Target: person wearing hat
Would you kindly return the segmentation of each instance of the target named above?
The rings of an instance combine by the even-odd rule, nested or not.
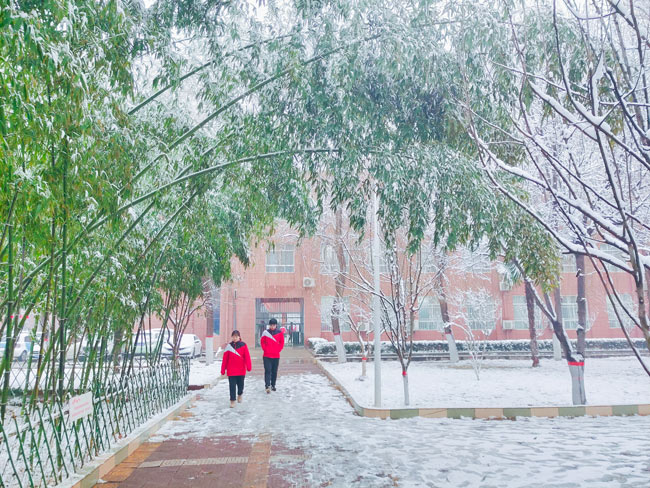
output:
[[[284,327],[278,330],[277,326],[278,324],[275,318],[269,319],[269,328],[261,335],[260,343],[263,350],[263,360],[265,375],[265,384],[266,394],[276,390],[276,382],[279,363],[281,350],[283,349],[285,341],[284,338]]]
[[[252,370],[251,358],[246,344],[242,341],[238,330],[234,330],[231,335],[232,340],[226,347],[222,358],[221,375],[227,374],[229,382],[230,398],[230,407],[235,408],[235,399],[241,404],[244,387],[244,383],[246,372]]]

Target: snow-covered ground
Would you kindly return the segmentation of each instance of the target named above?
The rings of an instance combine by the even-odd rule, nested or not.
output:
[[[305,465],[310,487],[436,487],[580,488],[642,487],[650,485],[650,460],[645,454],[650,448],[650,417],[521,418],[515,421],[462,420],[415,418],[400,420],[382,420],[356,416],[341,394],[322,375],[280,376],[277,393],[265,394],[261,377],[247,377],[243,403],[232,410],[228,406],[227,382],[222,382],[204,393],[191,410],[194,416],[167,424],[150,441],[157,442],[170,438],[198,438],[270,433],[274,440],[291,448],[301,448],[308,456]],[[529,381],[531,391],[536,386]]]
[[[204,385],[213,383],[220,377],[221,359],[214,361],[211,365],[207,365],[204,360],[200,361],[195,359],[190,363],[190,370],[189,385]]]
[[[519,407],[528,406],[571,405],[571,378],[566,362],[550,360],[542,360],[540,368],[530,368],[530,361],[516,360],[484,360],[478,382],[469,361],[452,364],[440,361],[422,362],[411,362],[408,372],[411,407]],[[587,400],[589,405],[608,405],[650,403],[650,379],[642,369],[635,357],[591,359],[586,362],[585,381]],[[364,382],[357,379],[361,373],[361,365],[357,361],[341,364],[323,362],[325,366],[342,384],[361,406],[374,407],[374,362],[369,362],[367,366],[368,377]],[[382,408],[404,408],[403,383],[399,362],[386,360],[382,365]]]

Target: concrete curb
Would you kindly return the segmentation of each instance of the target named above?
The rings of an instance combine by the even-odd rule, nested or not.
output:
[[[57,486],[59,488],[91,488],[105,475],[127,458],[160,429],[165,422],[177,416],[192,404],[203,390],[195,390],[178,403],[170,407],[145,423],[125,438],[122,442],[88,464],[78,472]],[[203,385],[206,390],[219,384],[219,377],[209,384]]]
[[[650,404],[613,405],[557,406],[504,408],[500,407],[490,408],[416,408],[380,409],[360,406],[345,388],[324,366],[318,358],[314,358],[314,361],[338,390],[340,390],[358,415],[371,418],[396,419],[417,417],[434,418],[448,418],[459,419],[463,418],[491,420],[514,419],[518,417],[538,417],[542,418],[565,417],[594,416],[609,416],[650,415]]]

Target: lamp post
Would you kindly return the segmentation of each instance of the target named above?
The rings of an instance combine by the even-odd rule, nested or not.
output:
[[[379,292],[380,294],[380,283],[379,270],[380,250],[378,232],[378,220],[377,216],[378,210],[377,193],[375,188],[373,195],[373,239],[372,243],[373,265],[373,277],[374,293],[372,299],[372,316],[374,328],[374,361],[375,391],[375,407],[381,407],[381,326],[380,303]]]

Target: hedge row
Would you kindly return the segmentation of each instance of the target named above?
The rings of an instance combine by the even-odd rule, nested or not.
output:
[[[483,351],[515,351],[530,352],[530,340],[503,340],[485,341],[480,345]],[[629,350],[629,345],[625,339],[608,338],[586,339],[586,349],[591,350]],[[442,352],[448,353],[448,341],[437,340],[439,341],[413,341],[413,353]],[[323,338],[308,338],[308,347],[317,355],[331,355],[336,354],[336,346],[334,342],[330,342]],[[344,342],[346,354],[360,354],[361,350],[358,342]],[[552,351],[552,339],[537,340],[540,351]],[[382,341],[381,346],[381,353],[392,354],[396,352],[390,342]],[[468,349],[466,341],[456,340],[458,351],[464,351]],[[633,339],[635,346],[645,350],[646,346],[644,339]],[[370,353],[372,350],[372,344],[370,344]],[[574,348],[576,341],[572,341]]]

